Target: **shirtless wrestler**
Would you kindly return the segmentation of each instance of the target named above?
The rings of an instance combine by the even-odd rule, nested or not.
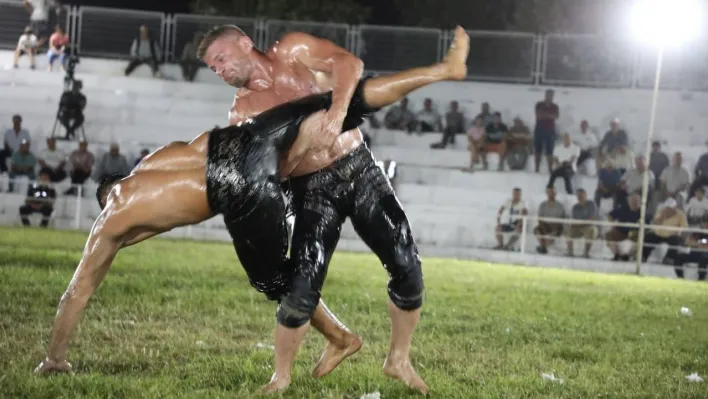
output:
[[[103,209],[91,231],[80,263],[60,303],[51,336],[46,358],[37,368],[38,372],[71,371],[66,359],[70,337],[90,297],[100,284],[119,250],[176,227],[203,222],[218,213],[223,214],[240,258],[252,284],[271,299],[276,299],[288,278],[288,268],[284,266],[284,254],[287,249],[287,236],[284,224],[284,207],[277,181],[277,161],[279,153],[288,148],[300,123],[308,115],[331,106],[332,95],[328,93],[310,97],[272,109],[244,124],[205,133],[208,144],[202,153],[187,143],[172,143],[149,156],[126,178],[107,179],[100,185],[97,195]],[[357,87],[349,105],[351,113],[343,123],[344,128],[358,126],[368,107],[375,109],[391,104],[425,83],[402,78],[403,73],[387,77],[369,79]],[[315,376],[325,375],[347,356],[357,351],[361,344],[320,302],[311,322],[330,341],[314,371]],[[316,145],[313,141],[314,133],[299,135],[287,155],[295,160]],[[316,132],[324,113],[320,112],[306,119],[299,130],[305,132]],[[241,244],[247,232],[250,245],[270,245],[253,253],[244,250]],[[166,151],[181,162],[174,162],[160,170],[161,153]],[[268,236],[264,237],[258,226],[267,226]]]
[[[353,129],[339,136],[332,147],[321,150],[313,148],[295,162],[291,155],[281,158],[281,174],[289,176],[294,196],[296,220],[291,253],[296,271],[289,292],[280,303],[277,312],[278,325],[276,329],[275,372],[265,391],[276,391],[289,386],[292,362],[318,303],[328,263],[339,239],[341,225],[347,216],[351,217],[357,232],[381,260],[389,274],[389,314],[392,322],[391,345],[384,367],[386,375],[400,379],[412,388],[427,394],[428,388],[412,367],[409,357],[412,336],[419,319],[423,292],[421,264],[407,219],[385,177],[377,167],[358,130]],[[333,104],[327,113],[320,131],[321,137],[328,137],[332,131],[338,131],[349,96],[353,91],[361,71],[361,61],[345,50],[329,42],[301,33],[288,33],[266,53],[259,51],[241,30],[232,26],[220,26],[207,33],[199,47],[198,56],[227,83],[239,88],[230,116],[231,123],[237,123],[281,102],[324,91],[333,90]],[[469,48],[469,38],[462,28],[458,27],[451,47],[444,62],[436,66],[408,71],[401,74],[408,82],[430,83],[441,80],[459,80],[466,76],[466,60]],[[391,94],[399,92],[391,85]]]

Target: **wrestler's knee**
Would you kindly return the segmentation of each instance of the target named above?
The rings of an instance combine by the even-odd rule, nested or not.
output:
[[[289,293],[283,296],[276,313],[278,323],[289,328],[297,328],[303,325],[309,321],[314,313],[315,309],[319,302],[320,296],[319,290],[312,286],[312,282],[303,277],[295,277],[292,282]]]
[[[409,234],[403,234],[395,244],[392,264],[386,266],[391,277],[388,284],[388,293],[391,300],[398,308],[405,310],[414,310],[420,308],[423,302],[424,282],[423,283],[422,264],[416,246]]]

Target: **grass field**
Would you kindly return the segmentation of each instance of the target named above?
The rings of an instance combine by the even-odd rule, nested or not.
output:
[[[56,306],[80,257],[85,238],[83,233],[0,228],[0,396],[9,398],[146,397],[247,398],[271,377],[272,350],[257,347],[258,343],[272,344],[275,306],[249,287],[230,245],[154,239],[121,252],[103,284],[91,302],[68,353],[76,374],[72,376],[37,377],[30,372],[43,357]],[[686,374],[708,375],[708,284],[626,276],[616,276],[424,258],[427,293],[422,319],[414,341],[413,362],[437,398],[621,397],[626,398],[708,397],[708,384],[686,381]],[[364,348],[331,375],[317,381],[308,375],[325,344],[323,339],[311,331],[297,359],[292,387],[282,398],[359,398],[362,394],[379,391],[382,398],[415,397],[400,384],[384,377],[380,370],[388,347],[389,329],[386,313],[385,273],[372,255],[335,254],[323,295],[333,312],[364,338]],[[540,373],[553,373],[565,383],[544,380]],[[678,314],[683,305],[694,311],[692,318]]]

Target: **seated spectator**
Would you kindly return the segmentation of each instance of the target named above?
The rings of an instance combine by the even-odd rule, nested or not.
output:
[[[630,169],[634,168],[635,158],[634,154],[629,147],[618,147],[615,152],[612,158],[614,164],[616,168],[620,170],[623,174]]]
[[[569,239],[567,244],[568,246],[568,256],[574,256],[574,248],[573,250],[574,239],[584,238],[585,246],[584,257],[589,259],[589,253],[593,243],[599,233],[595,225],[588,223],[581,224],[570,224],[568,235]],[[597,207],[592,201],[588,201],[585,189],[579,188],[577,192],[578,203],[573,206],[570,217],[574,220],[595,221],[597,217]]]
[[[522,192],[520,188],[514,188],[512,194],[512,199],[506,201],[499,209],[497,217],[496,236],[498,244],[494,249],[500,249],[511,250],[517,241],[522,230],[522,217],[528,214],[527,206],[522,199]],[[509,233],[513,232],[515,233],[505,246],[503,242],[503,233]],[[501,216],[506,209],[509,213],[507,223],[502,223]]]
[[[144,158],[151,153],[150,152],[148,149],[147,149],[145,148],[141,150],[139,158],[136,159],[134,166],[137,166],[142,160]]]
[[[98,164],[94,174],[94,181],[99,182],[104,178],[111,175],[118,174],[128,175],[132,170],[127,161],[125,156],[120,153],[120,146],[116,143],[111,143],[109,152],[103,155]]]
[[[37,37],[33,32],[31,27],[26,27],[23,34],[20,36],[14,55],[13,66],[16,70],[19,66],[19,59],[22,55],[27,54],[29,58],[30,62],[30,68],[35,70],[35,54],[37,46],[38,41]]]
[[[468,150],[470,151],[471,161],[469,168],[465,170],[471,172],[474,170],[474,166],[479,163],[480,158],[479,155],[484,148],[486,127],[484,121],[481,117],[476,117],[474,126],[470,127],[467,132],[468,142]]]
[[[455,144],[455,135],[465,131],[464,114],[459,111],[459,105],[457,101],[452,101],[450,104],[450,110],[445,115],[446,123],[443,132],[442,142],[431,144],[431,148],[439,149],[444,148],[449,144]]]
[[[25,7],[30,13],[30,26],[32,30],[37,36],[37,44],[36,48],[41,48],[46,43],[50,33],[49,17],[53,7],[57,5],[61,0],[24,0]]]
[[[614,157],[620,147],[629,148],[629,141],[627,133],[622,129],[620,127],[620,123],[618,119],[612,119],[610,126],[610,130],[606,132],[606,133],[598,147],[598,160],[601,162],[609,158],[614,158]]]
[[[702,154],[697,163],[694,172],[694,180],[691,186],[690,190],[690,194],[694,193],[696,188],[700,187],[704,187],[704,188],[708,186],[708,151],[707,153]],[[708,142],[705,143],[708,144]]]
[[[614,255],[613,261],[629,261],[629,256],[620,254],[618,250],[618,243],[625,240],[629,239],[636,242],[637,238],[638,228],[619,226],[613,226],[612,229],[605,234],[605,239],[609,248]],[[625,223],[639,223],[641,216],[641,196],[634,194],[629,197],[629,207],[617,207],[611,211],[608,218],[610,222]]]
[[[55,25],[55,32],[51,36],[49,40],[49,49],[47,53],[48,59],[48,70],[52,71],[54,63],[58,58],[62,69],[64,71],[66,53],[69,42],[69,37],[59,25]]]
[[[693,197],[688,202],[685,208],[685,212],[688,220],[689,226],[693,227],[698,226],[705,217],[708,217],[708,199],[705,195],[705,188],[699,187],[694,190]]]
[[[515,117],[512,126],[509,130],[508,145],[510,151],[519,149],[523,149],[528,153],[532,148],[532,138],[530,130],[520,117]]]
[[[35,180],[35,169],[37,162],[35,157],[29,149],[30,144],[26,141],[22,141],[19,149],[12,154],[10,171],[9,176],[11,180],[9,186],[9,191],[13,192],[13,180],[18,177],[25,176],[31,180]]]
[[[131,61],[129,63],[125,71],[125,76],[129,76],[137,67],[145,63],[149,64],[152,70],[153,76],[157,76],[159,73],[159,67],[161,50],[156,40],[152,39],[147,27],[144,25],[139,28],[139,36],[133,40],[130,52]]]
[[[82,186],[87,179],[91,176],[94,163],[94,157],[92,153],[88,151],[88,144],[85,140],[81,140],[79,144],[79,148],[72,153],[69,158],[71,169],[71,177],[72,187],[64,194],[71,195],[77,195],[78,191],[77,186]]]
[[[572,142],[569,133],[564,133],[562,137],[563,141],[561,145],[557,145],[553,153],[554,161],[552,172],[549,180],[548,187],[554,187],[555,181],[558,177],[562,177],[564,181],[567,194],[572,195],[573,192],[571,179],[575,173],[577,160],[580,154],[580,148]]]
[[[490,105],[488,102],[484,102],[481,105],[480,113],[474,118],[481,118],[483,121],[485,126],[493,121],[493,115],[490,110]]]
[[[564,229],[563,223],[559,222],[554,222],[539,220],[538,226],[533,230],[539,243],[536,251],[541,254],[547,254],[547,250],[553,243],[555,238],[560,237]],[[539,218],[565,219],[567,215],[563,205],[556,201],[556,190],[552,187],[546,188],[547,200],[541,203],[538,213]]]
[[[689,188],[690,182],[690,178],[688,170],[682,165],[683,160],[681,152],[677,152],[673,155],[672,163],[669,167],[665,168],[660,177],[661,187],[661,196],[660,201],[664,201],[669,198],[674,198],[677,202],[679,209],[683,209],[683,198],[680,194],[684,192]]]
[[[75,131],[83,125],[85,118],[83,112],[86,106],[87,102],[86,96],[81,92],[83,85],[81,80],[75,80],[72,85],[72,89],[63,93],[60,99],[58,118],[61,123],[66,129],[66,134],[65,139],[68,140],[75,138]]]
[[[384,125],[387,129],[398,130],[405,130],[411,133],[415,128],[416,123],[415,116],[408,108],[408,99],[403,97],[398,106],[391,106],[384,118]]]
[[[443,130],[441,116],[432,106],[432,101],[429,97],[424,100],[424,107],[416,116],[417,124],[416,129],[418,133],[425,132],[442,132]]]
[[[194,81],[197,74],[203,63],[196,56],[198,46],[204,35],[200,32],[196,32],[192,41],[189,42],[184,46],[181,58],[179,62],[184,80],[190,82]]]
[[[574,142],[580,149],[580,154],[578,158],[577,165],[578,169],[584,170],[586,175],[591,176],[595,176],[597,167],[596,162],[597,157],[596,156],[599,144],[599,141],[597,135],[589,129],[589,124],[587,120],[583,120],[580,125],[580,132],[573,137]]]
[[[661,143],[655,140],[652,144],[652,150],[650,156],[649,164],[649,168],[652,172],[655,177],[655,187],[661,187],[660,177],[661,177],[663,172],[670,164],[669,158],[666,153],[662,152]]]
[[[617,194],[621,189],[621,182],[622,174],[614,166],[611,160],[606,160],[603,165],[603,168],[599,170],[598,179],[598,184],[594,198],[596,204],[599,208],[601,199],[613,198],[613,203]]]
[[[41,227],[47,228],[54,209],[54,202],[56,198],[56,193],[54,189],[51,185],[49,174],[44,171],[39,171],[39,181],[32,183],[28,188],[24,206],[23,204],[19,209],[21,219],[24,226],[30,226],[30,222],[28,216],[33,213],[42,213]]]
[[[654,183],[655,179],[653,173],[647,168],[644,156],[637,156],[635,159],[636,168],[629,170],[622,175],[620,186],[621,187],[616,196],[615,206],[627,206],[627,199],[629,195],[634,194],[642,195],[643,181],[644,175],[648,173],[648,190],[647,197],[648,199],[652,198],[654,190]]]
[[[31,143],[30,133],[27,130],[22,128],[22,117],[17,114],[12,116],[12,123],[13,127],[7,130],[4,136],[3,147],[0,151],[0,174],[3,173],[8,172],[7,161],[12,156],[13,152],[17,151],[23,141]]]
[[[66,154],[61,150],[56,148],[56,140],[52,137],[47,138],[47,148],[41,151],[37,160],[40,166],[40,172],[44,172],[49,175],[51,182],[55,183],[64,180],[67,175],[65,170],[66,162]]]
[[[644,245],[642,249],[642,262],[646,262],[649,256],[657,245],[663,243],[671,245],[663,261],[670,259],[671,265],[676,261],[678,252],[677,247],[681,245],[683,241],[681,232],[676,230],[670,230],[657,227],[647,233],[644,239]],[[663,207],[658,210],[651,223],[652,225],[666,227],[687,228],[688,224],[686,214],[677,207],[676,199],[670,198],[663,203]]]
[[[678,278],[684,278],[684,265],[690,263],[696,263],[698,266],[698,281],[706,281],[706,277],[708,266],[708,233],[701,233],[699,232],[690,234],[685,243],[691,248],[689,253],[683,253],[677,254],[677,258],[674,264],[675,268],[675,272]],[[708,217],[704,217],[701,222],[701,228],[704,230],[708,230]]]
[[[481,157],[483,164],[484,170],[488,170],[487,154],[490,152],[495,152],[499,154],[499,158],[498,170],[503,172],[507,150],[508,128],[502,121],[500,112],[494,112],[492,122],[486,125],[484,143],[481,153]]]

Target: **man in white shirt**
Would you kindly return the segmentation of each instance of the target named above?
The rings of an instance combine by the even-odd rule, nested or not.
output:
[[[562,137],[563,143],[555,147],[553,154],[554,160],[554,167],[547,187],[554,187],[555,181],[559,177],[563,177],[567,194],[572,195],[573,193],[571,178],[575,174],[577,166],[577,161],[580,155],[580,148],[572,142],[569,133],[564,133]]]
[[[683,161],[682,154],[681,152],[676,152],[673,157],[671,165],[663,170],[660,176],[661,190],[661,200],[662,202],[669,198],[673,198],[677,201],[679,209],[683,209],[683,196],[679,194],[686,192],[690,185],[690,176],[688,170],[682,165]]]
[[[577,166],[579,170],[584,170],[585,174],[589,176],[596,176],[597,167],[596,163],[591,159],[595,158],[599,144],[599,140],[596,134],[589,129],[589,124],[587,120],[583,120],[580,125],[580,132],[576,134],[573,140],[576,145],[580,148],[580,154],[577,161]]]
[[[38,41],[37,37],[33,32],[31,27],[26,27],[23,34],[19,38],[17,47],[14,54],[13,67],[18,68],[19,59],[25,52],[28,56],[30,61],[30,68],[35,70],[35,51],[38,45]]]
[[[522,217],[528,214],[526,203],[521,198],[522,193],[520,188],[513,188],[512,199],[506,201],[500,208],[498,212],[497,218],[496,237],[498,245],[494,249],[501,249],[510,250],[519,238],[519,235],[522,230]],[[513,232],[515,233],[505,246],[503,242],[503,233],[509,233]],[[505,210],[508,211],[508,219],[506,223],[502,223],[502,216]]]
[[[22,117],[17,114],[12,117],[13,128],[7,130],[4,135],[3,146],[0,150],[0,173],[8,172],[7,167],[7,161],[11,156],[14,151],[18,150],[23,141],[30,142],[30,136],[28,131],[22,128]]]
[[[49,15],[51,7],[55,5],[53,0],[24,0],[25,7],[30,13],[30,26],[38,38],[37,46],[42,47],[46,42],[50,34],[49,21]]]
[[[702,221],[708,218],[708,199],[705,195],[705,190],[703,187],[699,187],[694,190],[694,195],[687,203],[685,212],[687,216],[689,225],[692,227],[700,226]]]
[[[65,179],[67,175],[65,169],[67,156],[65,152],[56,148],[56,141],[52,136],[47,139],[47,148],[41,151],[38,158],[38,162],[40,166],[40,173],[45,172],[50,176],[50,180],[54,183],[59,182]]]

